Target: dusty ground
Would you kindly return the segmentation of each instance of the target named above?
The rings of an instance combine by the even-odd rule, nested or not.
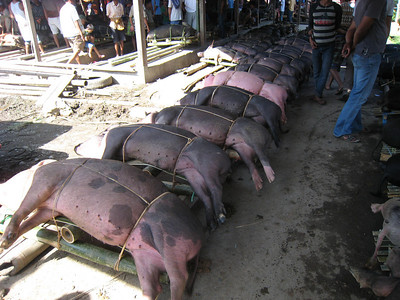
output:
[[[373,115],[374,101],[364,106],[364,123],[375,131],[371,134],[362,136],[362,144],[352,144],[334,138],[332,133],[335,122],[343,104],[332,91],[327,92],[328,104],[323,107],[307,99],[312,90],[312,81],[301,87],[298,99],[288,105],[288,133],[282,135],[280,148],[270,147],[270,161],[276,173],[276,181],[269,185],[265,179],[264,188],[256,193],[248,170],[241,164],[235,165],[231,180],[224,186],[224,201],[231,208],[232,214],[225,224],[211,234],[201,256],[203,260],[211,262],[209,271],[198,274],[191,299],[377,299],[370,290],[361,290],[348,271],[349,266],[362,266],[373,252],[374,247],[371,231],[379,229],[382,221],[381,217],[370,212],[370,202],[383,201],[368,194],[377,188],[381,173],[379,165],[371,159],[371,153],[379,138],[381,120]],[[0,99],[0,179],[3,181],[13,174],[28,167],[40,159],[49,158],[61,159],[75,156],[72,147],[113,123],[137,121],[129,115],[129,109],[123,106],[99,105],[84,105],[75,108],[76,112],[67,118],[41,118],[34,104],[20,99]],[[9,290],[4,299],[123,299],[140,298],[139,284],[135,276],[115,271],[53,249],[44,253],[22,272],[14,277],[0,277],[0,289],[5,288]],[[178,89],[171,91],[172,82],[179,82],[173,79],[165,79],[170,90],[159,88],[156,97],[150,87],[134,88],[124,96],[127,101],[138,101],[141,106],[156,107],[172,105],[183,93]],[[169,299],[169,285],[164,285],[164,290],[159,299]]]

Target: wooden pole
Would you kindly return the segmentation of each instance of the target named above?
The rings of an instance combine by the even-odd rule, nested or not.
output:
[[[135,25],[135,30],[137,49],[138,54],[137,71],[140,76],[138,77],[142,79],[142,83],[147,83],[148,64],[147,59],[146,41],[145,30],[143,24],[144,24],[143,7],[143,0],[139,0],[137,1],[133,1]]]
[[[205,46],[206,42],[206,15],[205,0],[199,0],[199,26],[200,42],[201,46]]]
[[[234,5],[234,20],[236,28],[236,34],[239,34],[239,0],[235,0]]]
[[[40,51],[39,50],[39,46],[37,38],[37,34],[33,17],[30,1],[24,0],[23,1],[24,10],[25,14],[25,18],[27,19],[31,32],[32,36],[33,49],[35,56],[36,61],[41,61]]]

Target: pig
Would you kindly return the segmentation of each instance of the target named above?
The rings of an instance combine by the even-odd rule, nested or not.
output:
[[[5,207],[13,211],[17,210],[22,200],[26,194],[30,186],[33,175],[39,167],[55,161],[51,159],[41,161],[30,168],[21,172],[20,172],[11,178],[5,183],[0,184],[0,205]]]
[[[400,118],[389,118],[384,126],[383,125],[382,132],[382,141],[389,145],[390,146],[396,148],[400,148]]]
[[[388,256],[385,262],[385,263],[388,267],[390,269],[391,275],[392,276],[398,278],[400,278],[400,248],[398,247],[393,247],[395,248],[391,248]]]
[[[274,140],[276,146],[279,147],[279,138],[280,118],[281,112],[279,106],[263,97],[256,95],[238,87],[226,86],[212,86],[206,87],[188,94],[180,100],[180,105],[207,105],[220,108],[228,111],[238,117],[242,116],[253,119],[255,121],[263,125],[267,125]]]
[[[226,71],[215,74],[207,76],[204,81],[204,87],[215,85],[225,85],[238,87],[244,89],[248,91],[266,98],[271,101],[278,105],[281,109],[281,119],[284,124],[287,120],[285,110],[285,106],[288,95],[286,89],[278,85],[271,83],[265,82],[261,79],[255,75],[246,72],[236,71]]]
[[[396,300],[400,299],[400,278],[384,276],[371,271],[352,267],[349,271],[360,285],[360,288],[371,288],[375,295],[379,297],[386,297],[385,300]]]
[[[150,31],[147,35],[147,41],[150,42],[154,40],[167,39],[177,38],[192,37],[196,35],[196,30],[191,27],[192,26],[188,26],[173,24],[167,24],[158,27]]]
[[[88,157],[107,159],[113,159],[125,161],[129,159],[137,159],[143,162],[154,165],[162,169],[185,176],[194,191],[205,205],[207,224],[211,230],[216,229],[217,224],[225,222],[225,210],[222,200],[222,193],[223,185],[232,168],[228,155],[217,146],[202,138],[196,136],[189,131],[172,126],[155,124],[136,124],[111,128],[75,147],[75,153]]]
[[[158,279],[160,273],[166,271],[170,280],[171,299],[182,299],[185,288],[189,288],[195,276],[188,274],[187,265],[189,261],[197,262],[200,251],[206,238],[201,223],[185,203],[172,193],[169,193],[161,181],[132,166],[118,161],[80,158],[48,163],[38,168],[32,175],[31,184],[27,193],[10,221],[0,241],[0,248],[7,249],[21,235],[42,223],[59,216],[65,216],[88,234],[109,245],[126,247],[134,258],[141,287],[145,299],[156,299],[162,289]]]
[[[214,47],[212,42],[212,44],[203,52],[199,52],[197,53],[198,57],[201,57],[215,62],[215,64],[218,64],[224,61],[229,62],[233,62],[237,63],[242,56],[243,58],[243,54],[238,54],[237,51],[233,50],[234,49],[229,49],[223,46]]]
[[[376,263],[377,254],[380,247],[385,236],[387,236],[394,245],[400,246],[400,198],[392,198],[382,204],[375,203],[371,204],[371,208],[372,212],[376,213],[381,212],[384,219],[383,227],[379,234],[374,253],[367,263],[367,267],[373,267]]]
[[[382,187],[386,181],[394,185],[399,186],[400,186],[400,153],[398,153],[393,155],[389,158],[385,164],[384,175],[383,173],[382,179],[380,183],[379,188],[377,192],[372,194],[377,196],[381,196],[382,194]]]
[[[242,117],[236,118],[230,113],[224,110],[217,108],[205,106],[182,106],[178,105],[165,108],[157,113],[153,113],[152,118],[152,123],[161,124],[172,124],[180,128],[185,129],[214,143],[221,147],[231,147],[236,150],[249,169],[254,183],[257,190],[262,189],[262,180],[253,161],[254,157],[257,156],[261,162],[265,173],[270,183],[275,179],[275,173],[271,167],[267,156],[266,149],[272,140],[271,136],[267,129],[260,124],[250,119]]]
[[[301,82],[305,79],[303,75],[299,70],[292,66],[287,64],[283,64],[277,60],[272,58],[266,57],[265,58],[259,59],[254,62],[257,64],[259,64],[267,67],[279,74],[291,76],[295,78],[300,82]]]
[[[374,272],[358,268],[350,268],[351,273],[360,285],[360,288],[371,288],[376,296],[387,297],[386,299],[400,299],[400,248],[394,247],[396,248],[391,248],[388,256],[385,263],[390,270],[390,277],[381,275]]]
[[[250,73],[256,75],[264,81],[274,83],[283,87],[287,90],[290,98],[295,98],[296,93],[299,84],[296,78],[292,76],[283,75],[261,64],[239,64],[233,69],[236,71],[242,71]]]

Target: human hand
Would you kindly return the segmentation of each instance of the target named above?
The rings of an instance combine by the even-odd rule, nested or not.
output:
[[[342,51],[342,55],[345,59],[346,58],[350,55],[351,51],[351,45],[349,43],[345,43],[345,45],[343,47]]]
[[[311,49],[316,49],[317,48],[317,44],[312,38],[311,36],[309,39],[311,47],[313,48]]]

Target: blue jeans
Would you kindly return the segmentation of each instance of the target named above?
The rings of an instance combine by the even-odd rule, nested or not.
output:
[[[354,54],[353,58],[354,72],[353,88],[346,103],[343,108],[340,114],[334,129],[334,136],[339,137],[345,135],[351,134],[354,132],[358,132],[362,130],[361,109],[362,105],[367,101],[372,89],[378,73],[381,61],[381,54],[374,54],[368,57]]]
[[[334,43],[328,45],[318,46],[317,48],[312,50],[313,73],[315,85],[315,90],[316,96],[321,97],[328,77],[332,62],[334,49]]]
[[[182,20],[177,20],[175,21],[170,21],[170,24],[173,25],[181,25],[182,24]]]

